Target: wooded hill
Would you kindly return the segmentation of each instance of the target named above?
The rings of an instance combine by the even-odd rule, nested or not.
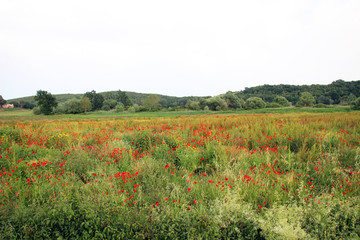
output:
[[[202,97],[193,96],[181,97],[170,96],[157,94],[159,97],[159,104],[164,108],[174,107],[178,106],[183,107],[185,106],[188,100],[199,101],[200,98],[210,98],[210,96]],[[132,100],[134,104],[142,105],[143,100],[147,98],[150,94],[132,92],[124,91],[128,97]],[[56,98],[57,102],[62,103],[74,98],[79,99],[80,99],[85,95],[83,94],[54,94],[55,98]],[[29,97],[25,97],[6,100],[10,103],[20,103],[20,101],[28,102],[34,104],[35,104],[34,96],[27,96]],[[118,91],[108,91],[106,92],[101,92],[100,94],[104,96],[109,93],[114,93]]]
[[[276,96],[283,96],[294,105],[297,103],[302,92],[310,92],[315,97],[316,103],[331,104],[335,104],[346,103],[350,95],[355,95],[352,97],[360,97],[360,80],[347,82],[343,80],[338,80],[326,85],[315,84],[311,85],[286,85],[282,84],[278,85],[265,85],[254,87],[246,88],[242,91],[238,91],[232,92],[241,99],[245,100],[251,97],[260,97],[266,102],[271,103]],[[177,107],[184,107],[189,100],[198,101],[202,98],[210,98],[210,96],[204,97],[194,96],[182,97],[178,97],[163,95],[159,95],[159,103],[162,108]],[[126,95],[132,100],[134,104],[142,105],[143,100],[147,98],[150,94],[131,92],[125,91]],[[84,94],[59,94],[54,95],[59,103],[75,98],[79,99],[83,97]],[[20,101],[29,102],[35,105],[34,96],[12,99],[7,100],[10,103],[20,103]],[[101,92],[100,94],[104,95],[117,91],[110,91],[108,92]]]
[[[274,98],[278,95],[285,97],[289,101],[294,105],[297,103],[302,92],[310,92],[314,96],[317,103],[330,104],[338,104],[343,102],[347,102],[347,98],[352,94],[356,97],[360,97],[360,80],[354,81],[346,82],[342,80],[338,80],[326,85],[321,85],[317,84],[309,85],[264,85],[255,87],[247,88],[243,91],[235,92],[238,97],[245,100],[251,97],[258,97],[262,98],[266,102],[272,102]]]

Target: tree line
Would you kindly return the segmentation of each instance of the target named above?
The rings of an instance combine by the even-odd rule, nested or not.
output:
[[[151,111],[156,111],[161,109],[158,96],[154,94],[149,95],[143,102],[143,105],[135,104],[120,90],[115,93],[108,94],[106,97],[93,91],[85,93],[81,99],[74,98],[62,103],[58,104],[55,97],[46,91],[39,90],[34,98],[37,102],[37,107],[33,109],[35,114],[43,114],[48,115],[54,113],[65,113],[70,114],[85,113],[91,111],[95,111],[99,110],[121,112],[126,111],[130,112]],[[185,106],[186,109],[198,111],[201,110],[209,111],[236,110],[244,109],[248,110],[252,109],[289,107],[292,105],[285,97],[277,95],[271,103],[267,103],[258,97],[251,97],[245,100],[241,99],[235,94],[229,91],[226,94],[209,98],[202,98],[198,101],[188,100]],[[314,96],[308,92],[302,92],[295,106],[298,107],[326,107],[326,105],[322,103],[317,104]],[[360,97],[355,99],[350,104],[355,109],[360,109]]]
[[[59,114],[71,114],[86,113],[92,111],[99,111],[97,110],[121,112],[125,111],[134,112],[159,110],[161,105],[160,104],[158,95],[152,94],[148,95],[142,102],[142,105],[134,104],[132,100],[128,97],[126,93],[120,90],[116,91],[117,92],[98,93],[94,90],[86,93],[80,98],[75,98],[69,99],[64,102],[58,103],[55,96],[54,96],[49,92],[42,90],[38,90],[34,99],[36,102],[36,106],[33,110],[35,114],[42,114],[49,115],[54,113]]]
[[[151,111],[156,111],[161,109],[174,110],[182,109],[197,110],[207,110],[216,111],[237,109],[275,108],[292,106],[303,107],[325,107],[332,104],[352,105],[356,110],[360,95],[360,81],[346,82],[342,80],[338,80],[328,85],[305,85],[301,86],[291,85],[266,85],[248,88],[242,91],[234,92],[228,91],[227,93],[213,97],[174,97],[162,95],[127,92],[121,90],[108,92],[98,93],[93,90],[81,95],[66,94],[54,96],[46,91],[39,90],[34,98],[25,98],[17,101],[13,100],[7,102],[17,107],[34,109],[34,113],[38,114],[67,113],[71,114],[82,113],[99,110],[121,112],[126,111],[130,112]],[[0,102],[6,103],[6,100],[0,96]]]
[[[312,85],[286,85],[282,84],[278,85],[266,85],[248,88],[245,88],[245,90],[234,93],[240,98],[247,99],[250,97],[258,97],[262,99],[266,102],[272,102],[276,96],[283,96],[294,105],[298,102],[302,92],[309,92],[315,99],[315,103],[321,103],[326,105],[335,104],[347,104],[355,99],[360,96],[360,81],[354,81],[346,82],[340,79],[327,85],[320,85],[316,84]]]

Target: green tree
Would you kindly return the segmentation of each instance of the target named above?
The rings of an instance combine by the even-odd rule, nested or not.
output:
[[[245,109],[258,109],[265,108],[266,106],[265,102],[260,98],[258,97],[250,97],[252,98],[248,98],[245,103]]]
[[[330,104],[330,97],[322,95],[320,95],[317,100],[317,103],[320,103],[328,105]]]
[[[347,100],[347,104],[349,105],[353,105],[354,101],[355,103],[356,97],[352,92],[348,97]]]
[[[111,110],[109,109],[114,109],[118,103],[116,100],[112,99],[107,99],[109,100],[105,100],[103,103],[103,105],[102,109],[106,111]]]
[[[289,107],[290,105],[290,103],[285,97],[277,95],[274,99],[273,102],[274,103],[276,103],[280,105],[281,106],[285,107]]]
[[[26,109],[33,109],[35,106],[36,105],[30,102],[26,101],[25,101],[23,105],[23,108]]]
[[[236,109],[238,109],[242,107],[240,100],[237,96],[230,91],[228,91],[223,97],[223,98],[226,102],[229,108]]]
[[[83,97],[80,102],[80,107],[83,113],[84,111],[85,113],[91,110],[92,109],[92,105],[90,99],[87,97]]]
[[[301,107],[307,107],[311,106],[315,103],[315,99],[312,95],[311,93],[307,92],[302,92],[298,102],[297,102],[296,106]]]
[[[199,103],[199,105],[200,109],[204,110],[204,109],[207,105],[207,100],[204,98],[200,98]]]
[[[83,112],[81,108],[81,100],[74,98],[72,99],[70,99],[64,103],[63,107],[63,111],[68,114],[77,114]]]
[[[0,106],[3,105],[5,105],[7,101],[4,99],[3,98],[0,94]]]
[[[66,102],[60,102],[54,110],[54,113],[57,114],[65,114]],[[34,114],[38,115],[37,114],[37,112],[40,110],[36,110],[39,108],[37,107],[36,106],[33,110]]]
[[[119,103],[123,104],[125,108],[126,107],[129,107],[133,105],[133,103],[131,99],[127,96],[126,92],[124,92],[120,90],[119,90],[115,92],[109,92],[103,93],[104,98],[105,102],[107,100],[115,100]]]
[[[239,98],[240,103],[243,108],[245,105],[245,100],[243,98]]]
[[[84,95],[84,97],[90,98],[89,99],[92,105],[92,111],[98,110],[102,108],[104,100],[104,97],[100,94],[96,93],[95,89],[90,92],[86,92]]]
[[[56,98],[50,93],[46,91],[40,90],[38,90],[36,95],[34,98],[37,103],[37,104],[39,107],[40,112],[46,115],[50,115],[53,111],[57,104]]]
[[[334,90],[330,92],[330,96],[333,101],[334,104],[339,104],[340,102],[340,96],[338,92],[338,90]]]
[[[115,110],[117,113],[122,112],[124,112],[125,109],[123,104],[122,103],[118,103],[115,108]]]
[[[153,110],[158,108],[159,106],[159,96],[154,94],[152,94],[148,96],[143,100],[143,105],[149,110]]]
[[[225,100],[222,98],[218,96],[208,99],[207,100],[207,106],[208,106],[210,110],[215,111],[226,110],[228,106]]]
[[[185,106],[187,108],[191,110],[200,110],[200,107],[198,102],[190,100],[188,100]]]
[[[117,93],[117,101],[123,104],[126,108],[134,105],[133,104],[133,103],[129,97],[128,97],[126,93],[120,90],[118,90]]]
[[[351,105],[352,109],[359,110],[360,110],[360,97],[358,98],[354,101],[352,103],[352,107]]]

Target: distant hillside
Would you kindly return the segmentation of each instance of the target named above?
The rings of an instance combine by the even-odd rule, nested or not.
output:
[[[282,84],[278,85],[265,85],[248,88],[244,88],[246,90],[234,92],[238,97],[245,100],[251,97],[260,97],[266,102],[272,102],[274,98],[278,95],[285,97],[294,105],[296,104],[302,92],[310,92],[316,99],[317,103],[334,104],[345,103],[349,95],[352,94],[356,97],[360,97],[360,80],[347,82],[342,80],[338,80],[326,85],[321,85],[317,84],[311,85],[286,85]],[[185,106],[188,100],[199,101],[200,97],[196,96],[178,97],[163,95],[158,95],[160,99],[160,103],[163,108],[174,107],[178,106],[181,107]],[[150,94],[131,92],[124,91],[127,95],[135,104],[142,105],[142,101]],[[54,95],[59,103],[66,101],[73,98],[80,98],[85,94],[59,94]],[[25,97],[7,100],[9,102],[16,101],[18,102],[23,101],[33,103],[35,103],[34,96]],[[105,96],[106,93],[117,91],[100,92]],[[202,98],[211,98],[209,96]]]
[[[276,95],[279,95],[287,98],[292,104],[296,104],[302,92],[310,92],[315,98],[318,103],[331,104],[338,104],[342,102],[346,102],[347,98],[351,94],[355,95],[356,97],[360,97],[360,80],[354,81],[346,82],[342,80],[338,80],[326,85],[321,85],[317,84],[311,85],[265,85],[254,87],[249,88],[245,88],[245,90],[236,92],[235,93],[238,97],[245,100],[250,97],[258,97],[262,98],[265,102],[272,102],[272,101]]]
[[[160,98],[159,102],[161,106],[165,108],[179,106],[184,107],[188,100],[198,101],[201,97],[194,96],[180,97],[161,95],[158,94],[159,98]],[[127,95],[135,104],[142,105],[142,100],[146,98],[149,94],[130,92],[124,91]],[[73,98],[77,98],[80,99],[85,94],[54,94],[54,95],[59,103],[64,102],[68,100]],[[34,96],[29,96],[27,97],[17,98],[13,99],[9,99],[8,102],[16,101],[17,102],[23,101],[28,102],[35,104]],[[108,91],[99,93],[105,95],[106,93],[113,92],[117,92],[115,91]],[[208,98],[211,96],[206,96],[208,97],[204,97],[204,98]]]

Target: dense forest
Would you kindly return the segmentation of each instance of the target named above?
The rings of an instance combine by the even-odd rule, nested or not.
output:
[[[328,85],[321,85],[317,84],[311,85],[266,85],[248,88],[245,88],[245,90],[234,93],[239,97],[245,100],[251,97],[258,97],[262,98],[266,102],[272,102],[274,98],[278,95],[285,97],[289,101],[294,105],[299,101],[300,96],[302,92],[307,92],[311,93],[314,97],[317,103],[330,104],[334,104],[347,103],[348,97],[352,94],[356,97],[360,97],[360,81],[356,81],[346,82],[343,80],[337,80]]]

